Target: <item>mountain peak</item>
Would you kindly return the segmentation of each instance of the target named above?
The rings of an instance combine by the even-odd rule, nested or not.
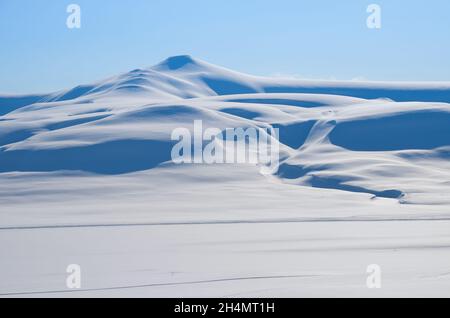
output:
[[[170,70],[177,70],[190,66],[198,65],[200,63],[197,61],[189,55],[178,55],[180,56],[175,56],[167,58],[166,60],[157,65],[158,68],[162,68]]]

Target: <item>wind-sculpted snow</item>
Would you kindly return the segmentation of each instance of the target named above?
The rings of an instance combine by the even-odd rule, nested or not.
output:
[[[3,95],[5,96],[0,95],[0,116],[7,114],[11,112],[24,106],[32,104],[37,102],[43,100],[44,96],[38,95],[11,96],[9,96]]]
[[[390,83],[315,81],[257,77],[238,73],[185,56],[170,58],[153,67],[138,69],[100,81],[53,93],[22,96],[0,96],[0,242],[0,297],[42,296],[77,297],[151,296],[158,297],[272,297],[351,296],[364,297],[449,296],[450,150],[450,83]],[[204,129],[213,128],[222,133],[231,128],[279,129],[279,159],[271,171],[253,163],[204,164],[175,164],[172,160],[173,145],[172,133],[181,127],[192,134],[199,120]],[[67,264],[82,265],[82,290],[64,289]],[[382,290],[367,289],[366,269],[369,264],[380,264],[382,271]]]
[[[392,151],[397,150],[420,149],[430,150],[450,145],[450,111],[428,111],[425,109],[421,111],[416,112],[412,111],[404,114],[387,115],[386,117],[357,120],[341,123],[334,130],[330,136],[332,143],[354,151]]]
[[[202,120],[205,126],[222,129],[244,127],[274,127],[280,130],[281,161],[271,177],[265,177],[268,183],[276,181],[283,184],[367,194],[371,197],[396,199],[403,203],[449,204],[444,195],[450,191],[450,167],[448,163],[450,140],[450,83],[404,83],[328,82],[256,77],[235,72],[184,56],[170,58],[153,67],[135,70],[106,80],[47,95],[5,96],[0,98],[0,173],[58,172],[65,171],[113,175],[142,172],[169,164],[174,143],[171,139],[171,132],[178,127],[192,128],[195,120]]]

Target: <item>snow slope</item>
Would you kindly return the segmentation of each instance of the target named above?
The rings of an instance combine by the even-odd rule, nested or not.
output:
[[[91,255],[115,247],[102,242],[121,231],[124,236],[123,247],[135,246],[140,239],[152,241],[150,250],[131,252],[138,262],[116,259],[111,273],[90,283],[91,296],[118,295],[171,295],[193,296],[210,295],[209,285],[237,283],[224,289],[234,295],[328,295],[326,286],[330,279],[337,294],[358,295],[365,288],[364,267],[360,286],[355,289],[354,269],[362,265],[361,258],[377,264],[377,247],[382,252],[379,261],[391,265],[391,286],[378,295],[398,296],[411,291],[411,281],[402,286],[400,269],[404,265],[392,250],[401,250],[408,259],[421,259],[426,255],[433,265],[420,263],[410,270],[425,295],[448,293],[448,275],[441,274],[450,260],[439,253],[429,254],[440,248],[445,252],[449,248],[450,196],[450,83],[391,83],[316,81],[256,77],[236,72],[185,56],[177,56],[149,68],[139,69],[98,82],[55,93],[25,96],[0,96],[0,231],[2,260],[0,294],[18,294],[35,291],[54,291],[58,296],[65,293],[56,266],[66,262],[92,263]],[[205,128],[274,127],[280,129],[281,161],[271,175],[262,175],[256,165],[175,165],[170,162],[172,130],[181,126],[193,130],[193,122],[200,119]],[[215,243],[234,266],[214,272],[207,264],[216,263],[201,253],[212,253],[208,246],[199,247],[196,238],[188,248],[199,259],[186,261],[186,267],[156,261],[154,273],[132,274],[147,262],[140,253],[149,253],[175,261],[180,255],[177,247],[171,255],[170,246],[183,246],[183,239],[192,229],[206,237],[218,230],[222,233]],[[66,240],[72,248],[80,235],[101,239],[94,246],[82,239],[85,250],[77,250],[76,255],[66,255],[58,245],[53,252],[41,252],[45,265],[38,266],[31,272],[32,282],[19,279],[21,267],[26,268],[24,259],[33,264],[41,262],[35,254],[18,252],[49,245],[53,239]],[[257,259],[270,265],[255,270],[250,260],[239,261],[238,255],[259,251],[264,244],[266,250]],[[168,280],[166,266],[174,272],[187,271],[170,280],[181,285],[164,285]],[[333,262],[315,272],[321,255],[328,255]],[[225,232],[246,243],[235,251]],[[310,260],[294,270],[280,265],[289,263],[290,268],[305,257]],[[265,278],[278,288],[266,290],[260,286]],[[147,227],[158,229],[152,237],[140,232]],[[312,278],[306,285],[294,287],[293,281]],[[276,249],[282,262],[269,262]],[[334,245],[330,242],[341,234],[347,237]],[[290,249],[275,244],[282,241],[292,242]],[[191,289],[190,281],[200,281],[197,289]],[[107,263],[108,259],[97,256],[97,264]],[[263,238],[271,226],[275,232],[269,237]],[[365,242],[357,251],[354,240]],[[121,276],[118,282],[111,282],[111,275]],[[347,255],[351,264],[337,260]],[[312,231],[294,238],[295,232]],[[433,223],[440,232],[432,236]],[[343,254],[328,253],[334,247]],[[174,232],[170,239],[164,228]],[[55,274],[46,280],[46,271]],[[160,291],[161,285],[174,287]],[[119,288],[108,291],[110,284]],[[412,251],[407,245],[414,242]],[[421,277],[434,277],[431,281]]]
[[[92,85],[85,85],[63,92],[46,95],[38,104],[33,97],[27,101],[11,98],[12,102],[6,109],[18,108],[3,115],[0,122],[0,172],[46,172],[64,170],[81,171],[104,174],[118,174],[147,170],[169,161],[173,143],[170,139],[171,132],[178,127],[191,127],[195,119],[202,119],[207,127],[229,128],[236,127],[260,127],[267,124],[281,129],[280,140],[286,155],[276,174],[282,181],[309,186],[367,193],[380,197],[399,198],[405,203],[448,203],[444,195],[448,190],[448,163],[450,140],[450,108],[448,103],[438,103],[433,100],[450,102],[450,84],[319,83],[261,78],[244,75],[183,56],[171,58],[151,68],[133,71]],[[348,96],[333,95],[341,92]]]

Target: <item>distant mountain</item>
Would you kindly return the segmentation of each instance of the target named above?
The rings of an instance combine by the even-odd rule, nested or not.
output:
[[[0,97],[0,173],[21,172],[51,172],[67,170],[100,174],[123,174],[153,169],[169,162],[172,147],[171,132],[178,127],[192,128],[194,120],[203,120],[205,128],[270,127],[279,128],[282,159],[272,176],[280,182],[302,186],[366,193],[372,196],[397,199],[405,203],[448,203],[443,194],[450,192],[450,170],[448,164],[450,152],[450,83],[412,83],[313,81],[258,77],[239,73],[186,56],[176,56],[149,68],[139,69],[88,85],[81,85],[66,91],[42,95]]]
[[[258,77],[236,72],[187,56],[174,56],[150,68],[138,69],[96,83],[77,86],[71,89],[53,93],[40,95],[0,96],[0,114],[4,114],[18,108],[39,102],[52,102],[72,100],[78,98],[125,92],[141,93],[154,98],[191,98],[221,95],[260,93],[291,93],[314,94],[327,94],[349,96],[367,99],[387,98],[395,101],[450,102],[450,82],[438,82],[434,83],[424,82],[370,82],[348,81],[319,81]]]

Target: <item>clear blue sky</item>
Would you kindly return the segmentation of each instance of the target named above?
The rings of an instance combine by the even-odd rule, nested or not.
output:
[[[343,1],[327,0],[102,0],[0,0],[0,93],[24,93],[53,91],[97,80],[139,67],[151,66],[171,55],[186,54],[240,71],[260,75],[284,74],[307,78],[338,79],[364,78],[371,80],[450,80],[450,0],[347,0]],[[371,30],[366,27],[366,7],[372,3],[380,4],[383,10],[382,30]],[[72,31],[66,27],[66,6],[72,3],[80,4],[82,11],[82,29]]]

